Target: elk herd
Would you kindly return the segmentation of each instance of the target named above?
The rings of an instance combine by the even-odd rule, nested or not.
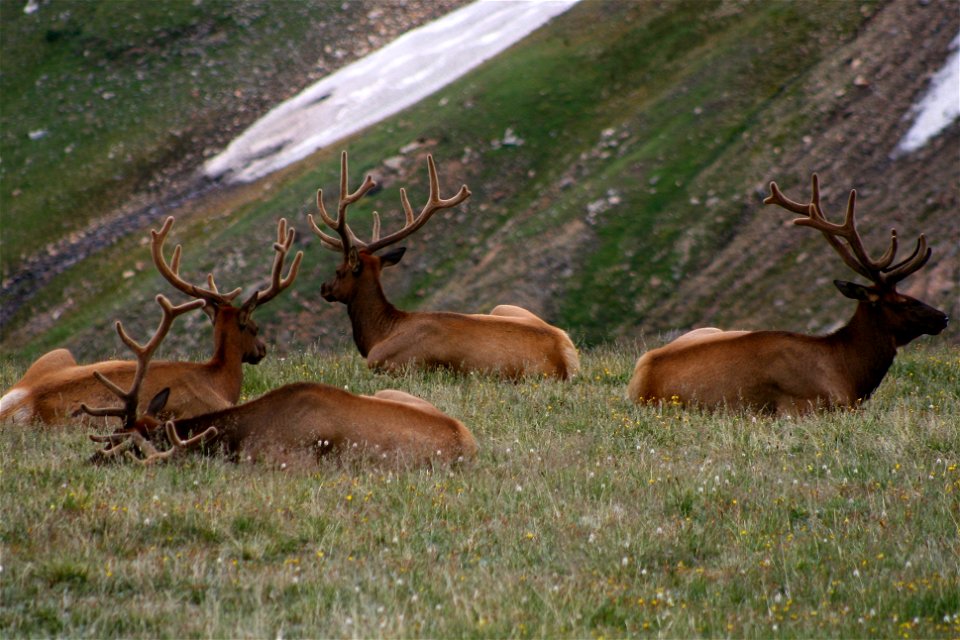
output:
[[[284,219],[279,220],[269,284],[235,305],[241,289],[221,293],[211,273],[204,284],[191,283],[180,276],[181,245],[175,247],[168,262],[163,245],[175,222],[171,216],[150,236],[153,264],[165,281],[192,300],[175,306],[163,294],[156,297],[162,316],[155,334],[142,346],[117,322],[117,332],[136,358],[79,365],[67,349],[56,349],[39,358],[0,400],[0,423],[93,424],[96,417],[117,417],[123,422],[114,433],[90,436],[104,447],[92,456],[98,462],[123,454],[147,464],[168,459],[191,449],[222,453],[234,460],[312,461],[358,448],[365,456],[414,464],[470,459],[479,449],[468,427],[427,401],[399,390],[384,389],[368,397],[317,382],[293,382],[239,405],[244,363],[257,364],[267,353],[252,312],[294,285],[303,255],[300,251],[287,263],[296,234]],[[899,236],[892,230],[888,249],[876,260],[868,255],[855,224],[856,191],[851,191],[843,224],[828,222],[821,208],[818,176],[814,173],[810,202],[789,200],[773,182],[765,202],[800,215],[793,223],[820,231],[844,262],[871,284],[834,281],[841,294],[858,302],[850,322],[828,335],[816,336],[778,331],[724,331],[713,328],[699,328],[640,356],[626,390],[627,399],[643,404],[676,401],[705,408],[800,414],[820,409],[857,406],[879,386],[899,347],[924,334],[938,335],[947,325],[947,315],[896,290],[897,283],[924,266],[932,254],[922,233],[911,255],[895,263]],[[328,214],[321,189],[317,194],[318,220],[336,235],[328,235],[310,214],[307,222],[323,247],[339,254],[341,261],[332,279],[320,286],[324,300],[346,304],[356,347],[372,369],[396,374],[412,366],[489,373],[515,380],[531,375],[570,380],[579,370],[578,352],[567,333],[519,306],[499,305],[488,314],[402,311],[389,302],[380,281],[381,269],[399,263],[406,249],[393,246],[419,229],[437,212],[458,206],[472,194],[464,184],[454,196],[442,198],[434,159],[428,155],[429,197],[416,215],[403,188],[399,195],[406,222],[399,230],[381,237],[379,216],[375,212],[371,240],[361,241],[347,223],[347,209],[377,186],[369,175],[352,193],[348,187],[347,153],[341,155],[340,190],[336,218]],[[207,362],[151,361],[177,317],[200,308],[213,323],[214,351]]]

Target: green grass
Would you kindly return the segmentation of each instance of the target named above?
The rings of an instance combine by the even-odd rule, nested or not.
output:
[[[957,564],[960,473],[960,351],[934,343],[913,345],[900,355],[878,392],[861,410],[787,419],[633,406],[622,397],[637,352],[633,346],[594,348],[583,353],[583,374],[570,384],[531,379],[514,385],[483,376],[413,373],[395,378],[371,374],[356,354],[334,355],[312,352],[247,368],[246,398],[293,380],[318,380],[363,393],[396,386],[428,399],[469,426],[482,447],[477,460],[458,468],[400,470],[331,463],[301,472],[194,457],[154,469],[125,464],[96,468],[85,463],[94,446],[81,431],[0,427],[0,543],[0,628],[5,636],[245,636],[604,637],[661,635],[672,637],[946,637],[960,634],[960,577]],[[23,367],[2,361],[0,382],[7,389]]]
[[[0,147],[3,157],[0,203],[4,219],[0,265],[5,276],[24,257],[118,205],[137,191],[148,187],[158,173],[198,146],[193,137],[210,129],[222,116],[222,104],[228,94],[234,106],[243,100],[248,78],[259,73],[269,85],[284,74],[284,65],[318,50],[310,31],[316,24],[339,19],[340,5],[283,3],[270,6],[226,0],[198,3],[187,0],[168,0],[156,3],[125,4],[76,2],[61,6],[44,6],[27,16],[19,3],[3,1],[0,28],[4,63],[0,83],[3,101]]]

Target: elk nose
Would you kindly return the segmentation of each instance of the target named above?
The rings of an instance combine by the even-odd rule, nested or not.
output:
[[[253,352],[247,352],[243,358],[243,362],[254,365],[259,363],[266,355],[267,350],[264,342],[258,340],[255,345]]]
[[[329,283],[325,282],[321,284],[321,295],[326,301],[330,302],[334,302],[332,287]]]

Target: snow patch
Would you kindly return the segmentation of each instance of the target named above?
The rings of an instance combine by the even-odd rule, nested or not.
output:
[[[920,101],[911,108],[909,115],[915,115],[914,124],[897,145],[893,153],[894,158],[920,149],[960,116],[960,33],[950,44],[950,53],[944,66],[932,77],[930,88]]]
[[[392,115],[430,95],[521,39],[575,4],[578,0],[479,0],[431,23],[410,31],[383,48],[322,79],[269,112],[236,139],[220,154],[205,163],[204,172],[208,177],[233,182],[251,182],[278,170]]]

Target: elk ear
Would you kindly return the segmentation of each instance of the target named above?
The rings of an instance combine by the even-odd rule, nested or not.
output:
[[[387,252],[380,257],[381,261],[381,266],[391,266],[397,264],[402,258],[406,250],[406,247],[398,247]]]
[[[155,417],[163,410],[168,400],[170,393],[170,389],[168,386],[156,394],[150,402],[146,414],[150,416]]]
[[[351,247],[349,253],[347,257],[347,264],[352,273],[357,274],[362,266],[362,263],[359,258],[359,253],[356,247]]]
[[[834,284],[845,297],[861,301],[873,303],[878,301],[880,297],[878,293],[869,287],[846,281],[835,280]]]

